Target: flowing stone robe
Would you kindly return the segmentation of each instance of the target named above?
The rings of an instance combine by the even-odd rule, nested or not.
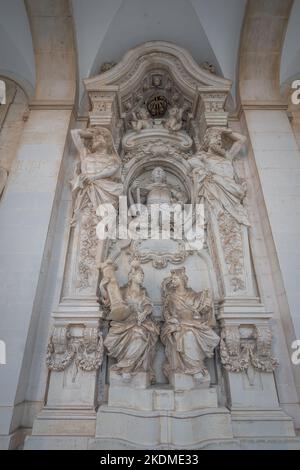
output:
[[[228,129],[210,128],[205,138],[206,148],[198,154],[190,158],[189,162],[192,168],[197,200],[205,199],[217,217],[226,210],[239,224],[250,226],[245,206],[241,205],[246,194],[246,183],[240,183],[235,173],[233,165],[233,160],[245,143],[245,137]],[[221,137],[222,133],[229,134],[234,141],[232,148],[227,152],[223,147]]]
[[[191,288],[186,288],[184,295],[180,295],[175,291],[171,292],[166,295],[164,309],[165,323],[162,329],[161,336],[162,342],[164,343],[167,360],[164,367],[165,374],[169,378],[171,373],[180,373],[193,375],[198,374],[207,375],[207,371],[204,365],[204,358],[213,356],[215,347],[219,344],[220,338],[210,327],[206,318],[212,310],[212,302],[209,294],[206,290],[199,293],[194,292]]]
[[[148,296],[145,288],[141,287],[138,293],[131,292],[129,284],[121,289],[122,297],[127,305],[130,307],[130,315],[125,321],[112,321],[109,332],[104,342],[109,354],[117,359],[117,364],[113,365],[111,369],[122,374],[132,374],[140,372],[150,372],[151,379],[155,378],[152,365],[155,348],[159,333],[159,326],[150,318],[153,308],[152,302]]]
[[[78,165],[72,181],[72,190],[75,201],[74,210],[74,220],[82,209],[91,203],[95,212],[100,204],[111,203],[116,207],[118,203],[118,197],[123,193],[123,185],[120,181],[120,171],[121,163],[119,158],[113,148],[111,137],[106,129],[94,130],[90,131],[73,130],[72,134],[74,142],[80,154],[81,161]],[[82,142],[82,138],[84,138],[92,140],[91,148],[87,148]]]

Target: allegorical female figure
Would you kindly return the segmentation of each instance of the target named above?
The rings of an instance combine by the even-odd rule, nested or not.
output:
[[[212,127],[207,129],[201,151],[188,160],[193,170],[193,175],[197,200],[203,198],[207,201],[208,205],[217,216],[226,210],[239,224],[249,225],[248,217],[245,209],[242,203],[246,193],[246,183],[240,182],[235,172],[233,165],[233,161],[246,142],[246,138],[242,135],[227,128]],[[222,137],[224,136],[232,142],[231,148],[227,151],[223,146]]]
[[[74,143],[80,154],[80,161],[77,166],[75,174],[71,182],[74,201],[74,214],[73,221],[75,221],[80,211],[85,208],[88,204],[92,204],[94,210],[96,211],[99,205],[105,203],[110,203],[117,207],[118,201],[118,197],[123,193],[123,187],[120,176],[121,162],[119,157],[115,149],[110,131],[104,128],[98,127],[92,127],[85,130],[76,129],[71,131]]]
[[[121,374],[125,381],[130,380],[133,374],[140,372],[150,373],[151,379],[153,379],[154,375],[152,366],[155,347],[159,334],[159,329],[158,325],[152,318],[153,305],[143,285],[144,273],[138,261],[134,260],[131,264],[131,268],[128,277],[128,284],[120,289],[117,285],[113,276],[105,277],[105,267],[104,270],[104,278],[101,284],[101,289],[104,299],[111,309],[112,313],[111,316],[114,317],[114,311],[118,310],[118,314],[120,319],[120,305],[124,304],[124,318],[120,320],[112,320],[110,326],[109,332],[104,342],[109,355],[115,358],[117,362],[111,369]],[[120,290],[117,292],[112,292],[108,286],[112,281],[113,291]]]
[[[220,338],[209,325],[213,315],[213,307],[211,295],[209,290],[204,290],[198,293],[187,287],[188,278],[185,272],[185,268],[171,270],[171,275],[164,280],[162,284],[163,306],[163,313],[165,322],[161,334],[161,340],[165,346],[166,360],[164,368],[165,375],[170,379],[172,374],[177,373],[192,375],[196,381],[209,381],[209,374],[204,362],[205,358],[209,358],[213,356],[215,347],[219,344]]]

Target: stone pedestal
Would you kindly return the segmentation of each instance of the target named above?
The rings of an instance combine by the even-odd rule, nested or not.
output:
[[[170,380],[171,385],[173,386],[176,391],[209,388],[210,382],[210,376],[208,375],[202,378],[197,380],[194,376],[185,374],[175,373],[171,375]]]
[[[229,411],[224,408],[218,408],[200,409],[187,412],[172,411],[168,410],[142,411],[106,406],[101,406],[97,414],[96,437],[91,446],[94,449],[148,449],[155,448],[170,449],[187,448],[194,449],[207,441],[227,443],[230,447],[234,446],[230,415]]]
[[[150,385],[149,374],[141,373],[135,375],[130,382],[124,381],[121,375],[111,372],[110,375],[110,384],[108,398],[108,407],[120,407],[126,409],[141,411],[145,410],[150,411],[178,411],[182,412],[210,408],[218,407],[217,392],[215,387],[209,387],[209,384],[197,383],[196,384],[192,376],[181,374],[174,374],[171,385]]]
[[[195,383],[192,376],[181,374],[174,374],[171,385],[150,385],[148,374],[136,374],[130,382],[125,382],[120,375],[111,371],[108,404],[100,407],[97,414],[95,448],[121,448],[122,443],[127,442],[133,448],[164,445],[176,448],[177,446],[190,447],[206,439],[232,439],[232,434],[229,411],[223,408],[218,408],[217,392],[215,387],[211,387],[207,384]]]

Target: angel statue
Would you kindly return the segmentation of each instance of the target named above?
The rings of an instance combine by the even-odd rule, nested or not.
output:
[[[165,346],[166,360],[164,367],[164,373],[170,379],[172,375],[176,373],[192,375],[195,381],[201,383],[210,381],[209,373],[204,363],[205,358],[209,358],[213,356],[214,350],[219,343],[220,339],[210,326],[213,322],[213,305],[211,295],[209,290],[204,290],[198,293],[187,286],[188,280],[184,267],[177,269],[171,270],[171,274],[163,281],[162,288],[164,325],[161,332],[161,340]]]
[[[121,161],[114,146],[111,134],[109,130],[104,128],[95,126],[84,130],[76,129],[71,131],[72,137],[80,156],[80,160],[76,167],[75,174],[71,182],[74,204],[74,213],[72,223],[75,223],[81,210],[91,204],[95,212],[99,205],[105,203],[111,203],[116,207],[118,203],[118,197],[123,193],[123,185],[121,182]]]
[[[153,121],[150,115],[145,107],[141,107],[137,112],[133,112],[132,114],[132,118],[131,125],[134,131],[139,132],[143,129],[149,129],[153,127]]]
[[[182,119],[184,110],[179,108],[176,105],[169,109],[169,115],[165,122],[164,123],[164,127],[170,131],[171,132],[176,132],[181,130],[182,128],[183,123]]]
[[[128,283],[120,289],[110,268],[108,270],[108,275],[106,275],[104,265],[104,276],[100,288],[102,296],[102,302],[112,309],[113,313],[109,331],[104,343],[107,349],[109,356],[116,358],[116,364],[110,369],[121,375],[124,382],[129,382],[134,374],[141,372],[145,372],[150,374],[150,379],[154,380],[154,373],[152,365],[155,348],[159,335],[159,326],[152,318],[153,305],[143,285],[144,273],[138,260],[133,260],[128,277]],[[123,303],[123,315],[119,314]],[[111,292],[110,285],[112,285],[114,292]],[[117,313],[115,320],[114,313]]]
[[[245,207],[243,205],[243,200],[246,194],[246,183],[241,181],[237,175],[233,166],[233,162],[242,148],[246,145],[246,137],[228,128],[216,127],[212,127],[207,129],[202,147],[199,153],[188,159],[188,161],[193,172],[193,176],[195,192],[195,197],[198,202],[202,197],[207,201],[208,205],[214,212],[216,216],[220,215],[225,211],[231,215],[239,224],[250,225]],[[223,143],[226,139],[231,142],[231,146],[229,150],[225,149]]]

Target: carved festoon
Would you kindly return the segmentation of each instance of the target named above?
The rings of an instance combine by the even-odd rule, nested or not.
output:
[[[54,327],[48,343],[46,362],[48,369],[58,372],[64,371],[74,361],[76,367],[84,371],[91,371],[96,370],[101,366],[103,358],[103,341],[99,328],[86,327],[82,329],[80,335],[73,333],[71,325],[60,327]]]
[[[272,356],[271,348],[272,344],[272,334],[269,326],[243,325],[229,326],[223,328],[221,334],[220,351],[221,361],[224,368],[231,372],[238,372],[247,371],[250,366],[259,371],[264,372],[273,372],[278,365],[278,360]]]

